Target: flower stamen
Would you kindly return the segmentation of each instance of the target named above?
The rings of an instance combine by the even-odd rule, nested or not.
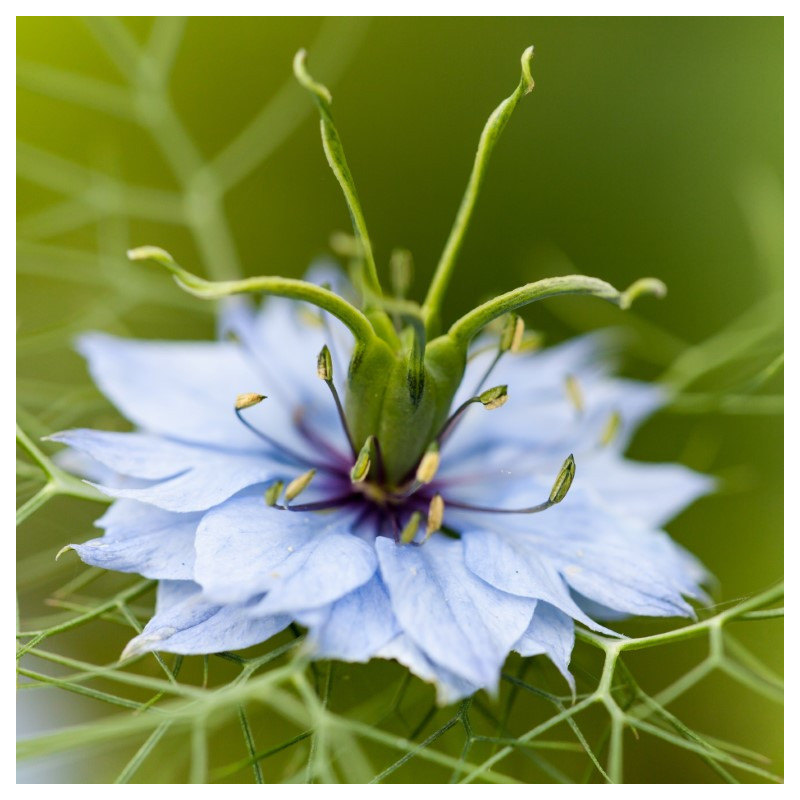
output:
[[[297,497],[302,492],[306,489],[313,479],[316,474],[317,470],[312,468],[291,481],[286,487],[285,496],[286,501],[289,502]]]
[[[584,395],[578,380],[573,374],[568,374],[565,379],[565,390],[568,398],[579,415],[583,413],[585,406]]]
[[[440,456],[438,443],[434,441],[426,450],[417,467],[415,483],[419,486],[430,483],[434,478],[438,470],[440,463]]]
[[[421,511],[415,511],[412,514],[406,524],[401,531],[399,539],[402,544],[410,544],[415,538],[419,528],[422,516]]]
[[[613,409],[601,434],[599,442],[602,447],[606,447],[612,443],[618,434],[622,423],[622,419],[619,411]]]
[[[334,400],[342,427],[351,449],[353,455],[355,456],[359,453],[355,446],[338,392],[333,381],[333,366],[330,351],[327,345],[324,345],[317,358],[317,376],[324,381],[328,387]]]
[[[470,398],[462,403],[451,415],[446,421],[436,438],[436,442],[441,446],[444,442],[452,433],[462,416],[469,406],[476,403],[480,403],[488,410],[492,410],[504,405],[508,398],[507,385],[501,385],[487,390]]]
[[[283,490],[284,482],[279,480],[270,485],[265,491],[264,495],[266,504],[271,507],[277,506],[278,500]]]
[[[441,529],[443,521],[445,507],[445,503],[441,495],[437,493],[433,497],[430,502],[428,511],[425,538],[425,542],[434,533]]]
[[[352,483],[357,484],[362,483],[366,480],[372,465],[372,445],[374,437],[370,436],[363,445],[350,472],[350,479]]]
[[[470,511],[482,513],[515,514],[529,514],[542,512],[563,501],[567,494],[573,482],[576,469],[574,458],[571,453],[562,465],[551,490],[548,500],[530,507],[515,509],[508,509],[475,505],[453,500],[447,500],[448,506]]]
[[[276,508],[288,511],[299,512],[322,511],[346,505],[359,499],[358,495],[354,493],[349,493],[344,495],[303,504],[289,505],[277,505]]]
[[[257,428],[244,418],[242,411],[261,402],[261,400],[254,400],[255,397],[259,397],[263,400],[264,396],[253,393],[238,395],[234,410],[238,420],[251,432],[288,458],[301,466],[315,466],[323,471],[332,472],[337,472],[336,468],[326,464],[314,464],[310,459],[298,453],[264,433]],[[250,398],[245,401],[241,398]]]

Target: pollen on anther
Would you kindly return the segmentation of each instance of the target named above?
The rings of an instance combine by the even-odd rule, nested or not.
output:
[[[248,393],[239,394],[236,398],[235,405],[236,410],[243,410],[258,404],[262,402],[267,396],[257,393],[250,392]]]
[[[565,379],[565,389],[567,396],[575,409],[579,414],[583,412],[585,405],[583,393],[580,384],[574,375],[568,374]]]

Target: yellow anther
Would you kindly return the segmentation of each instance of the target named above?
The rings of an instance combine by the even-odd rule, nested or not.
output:
[[[372,462],[372,453],[374,445],[374,436],[369,436],[359,452],[357,459],[350,472],[351,481],[354,483],[360,483],[366,480],[370,470]]]
[[[500,352],[508,352],[517,353],[522,343],[525,331],[525,324],[523,319],[519,316],[513,313],[508,315],[501,337],[500,344]]]
[[[443,522],[443,518],[445,507],[444,501],[441,495],[437,493],[432,499],[429,505],[425,537],[426,539],[441,528]]]
[[[300,493],[306,489],[316,474],[316,469],[312,468],[306,472],[291,481],[286,488],[285,497],[287,502],[295,499]]]
[[[422,515],[419,511],[413,513],[404,527],[400,535],[400,542],[404,544],[409,544],[414,540],[419,528]]]
[[[265,501],[268,506],[275,506],[277,503],[284,486],[284,482],[279,480],[270,485],[265,492]]]
[[[486,390],[477,397],[486,410],[492,410],[500,407],[506,403],[508,398],[508,388],[505,384]]]
[[[600,444],[603,446],[608,446],[615,439],[619,432],[621,426],[622,420],[620,413],[616,410],[612,411],[600,436]]]
[[[317,358],[317,376],[324,381],[329,382],[333,380],[333,369],[330,351],[327,345],[324,345]]]
[[[427,484],[431,482],[439,468],[440,460],[439,448],[435,441],[428,448],[420,461],[416,471],[416,480],[421,484]]]
[[[256,405],[262,402],[267,397],[257,393],[244,393],[238,395],[235,402],[235,406],[236,410],[242,410]]]
[[[585,407],[584,399],[580,384],[575,376],[570,374],[565,377],[565,390],[570,401],[578,412],[582,413]]]
[[[571,486],[575,476],[576,467],[573,455],[571,453],[563,464],[551,490],[548,502],[553,505],[561,502],[566,496]]]

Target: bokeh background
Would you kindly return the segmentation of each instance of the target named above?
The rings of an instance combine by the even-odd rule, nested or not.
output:
[[[534,43],[536,90],[519,105],[497,148],[446,304],[449,320],[487,296],[548,275],[582,272],[624,286],[641,275],[658,275],[670,288],[665,301],[643,300],[628,315],[594,300],[564,299],[535,306],[526,317],[552,343],[581,331],[612,325],[627,331],[623,370],[634,377],[667,380],[680,391],[674,405],[645,424],[630,449],[636,459],[680,462],[720,477],[720,492],[697,503],[668,526],[672,535],[700,557],[716,576],[715,601],[723,603],[764,590],[782,577],[783,18],[568,18],[360,19],[224,18],[91,20],[18,18],[19,405],[21,426],[34,437],[77,424],[124,429],[125,424],[93,388],[70,342],[80,330],[99,329],[140,337],[208,338],[214,331],[213,307],[182,295],[163,273],[124,261],[128,246],[163,245],[185,266],[214,277],[261,274],[301,275],[312,260],[328,252],[331,233],[348,228],[348,213],[322,153],[314,105],[291,78],[292,56],[306,46],[313,75],[333,89],[336,119],[357,184],[383,277],[392,247],[411,249],[416,265],[414,296],[421,300],[460,200],[481,128],[488,114],[517,84],[521,50]],[[52,562],[63,544],[90,538],[97,505],[58,497],[19,526],[20,616],[25,630],[120,588],[114,575],[82,587],[84,570],[73,556]],[[760,752],[782,773],[782,709],[774,700],[715,673],[678,701],[672,710],[695,729]],[[636,782],[697,782],[720,780],[705,762],[682,749],[630,737],[624,777]],[[26,763],[19,780],[110,782],[138,745],[132,741]],[[96,701],[50,687],[21,692],[20,729],[24,736],[118,713]],[[100,620],[57,638],[53,650],[94,663],[113,663],[130,632]],[[695,641],[640,655],[633,660],[640,683],[655,690],[703,658],[705,642]],[[396,664],[337,668],[342,708],[400,678]],[[735,633],[766,666],[783,670],[781,621],[742,624]],[[185,781],[185,757],[146,761],[135,780]],[[446,780],[449,773],[416,761],[391,778],[408,782]],[[243,746],[220,730],[211,752],[220,764],[237,759]],[[278,754],[264,776],[276,782],[294,774],[293,755]],[[512,774],[531,783],[555,778],[521,757]],[[20,502],[37,490],[36,473],[23,463]],[[263,710],[253,726],[279,741],[278,723]],[[415,680],[414,727],[432,696]],[[580,780],[585,764],[573,755],[560,768]],[[578,647],[576,667],[590,672],[598,666]],[[459,742],[442,739],[442,750],[458,755]],[[252,779],[246,770],[224,777],[227,782]],[[145,70],[138,60],[141,47],[153,56]],[[633,624],[634,634],[657,629],[652,623]],[[162,93],[158,70],[170,73]],[[186,744],[176,736],[171,754]]]

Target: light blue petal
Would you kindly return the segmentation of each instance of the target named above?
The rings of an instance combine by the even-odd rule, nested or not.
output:
[[[287,616],[272,616],[255,619],[247,614],[247,604],[216,605],[203,597],[200,587],[190,581],[160,581],[158,589],[156,612],[141,634],[130,641],[123,652],[122,659],[153,651],[177,653],[186,655],[207,654],[250,647],[266,640],[286,627],[292,620]]]
[[[376,544],[382,577],[389,591],[395,615],[408,637],[433,661],[469,682],[495,690],[500,670],[511,647],[528,626],[535,605],[534,601],[499,591],[478,578],[465,567],[462,544],[440,535],[432,538],[421,546],[399,545],[385,537],[377,539]]]
[[[616,622],[629,619],[632,615],[612,609],[583,596],[579,593],[574,591],[572,593],[577,604],[593,619],[608,622]]]
[[[193,577],[194,559],[194,538],[202,514],[176,514],[130,500],[121,500],[114,503],[102,518],[95,522],[96,526],[105,529],[105,536],[71,546],[85,563],[111,570],[140,573],[144,577],[156,579],[189,580]]]
[[[541,514],[529,515],[511,515],[503,522],[491,514],[485,525],[493,525],[505,541],[519,542],[519,547],[538,553],[540,558],[555,567],[571,587],[583,595],[612,609],[631,614],[657,616],[692,616],[692,610],[681,595],[701,595],[695,579],[696,573],[687,569],[686,555],[666,534],[643,527],[596,504],[588,493],[573,489],[563,503]]]
[[[159,483],[131,485],[115,480],[109,485],[98,485],[100,489],[111,496],[129,498],[152,504],[170,511],[185,512],[206,509],[218,504],[248,486],[278,479],[289,481],[304,468],[287,464],[264,451],[233,451],[187,444],[148,434],[107,432],[88,430],[71,430],[49,437],[78,449],[116,472],[152,481],[162,479]],[[314,482],[320,486],[330,479],[323,475]]]
[[[442,464],[433,486],[444,496],[447,510],[447,501],[452,500],[474,505],[496,508],[526,507],[547,500],[555,478],[564,461],[563,455],[551,456],[541,454],[534,460],[528,456],[522,456],[516,446],[508,446],[500,440],[494,447],[485,447],[481,456],[477,454],[460,462],[453,462],[449,455],[442,458]]]
[[[267,400],[245,411],[247,420],[259,430],[309,458],[318,458],[318,451],[301,434],[295,422],[296,415],[302,411],[314,429],[335,436],[338,431],[336,412],[324,383],[316,377],[316,350],[309,362],[303,346],[302,362],[292,356],[296,343],[291,330],[259,347],[259,358],[237,342],[175,342],[126,340],[102,334],[88,334],[79,339],[78,348],[88,361],[90,371],[97,385],[127,418],[148,432],[161,434],[169,438],[232,450],[263,451],[271,448],[236,418],[234,406],[237,395],[248,391],[267,395]],[[264,360],[275,361],[278,368],[268,373],[264,368]]]
[[[242,353],[241,348],[233,342],[174,342],[127,340],[103,334],[86,334],[79,339],[78,349],[87,359],[94,382],[128,419],[148,431],[187,441],[226,447],[252,449],[260,441],[237,421],[233,410],[236,395],[246,392],[269,393],[261,377]]]
[[[469,459],[479,461],[488,449],[516,444],[516,458],[507,459],[506,466],[523,461],[534,466],[539,458],[558,455],[563,459],[569,452],[578,455],[597,448],[613,414],[619,415],[620,423],[610,449],[623,451],[639,423],[667,400],[666,392],[658,386],[608,376],[608,365],[602,354],[609,337],[602,335],[585,336],[531,355],[504,356],[486,385],[508,384],[509,400],[501,409],[487,413],[477,405],[470,408],[443,449],[442,477],[448,476],[450,469],[470,472]],[[490,352],[477,357],[470,364],[454,405],[474,393],[477,380],[496,353]],[[568,375],[576,380],[584,404],[579,411],[571,401],[566,388]]]
[[[373,547],[349,532],[353,513],[297,513],[267,507],[261,494],[249,494],[234,498],[206,514],[199,527],[196,540],[195,580],[202,585],[206,595],[220,602],[244,601],[257,594],[270,593],[252,611],[257,614],[268,614],[321,606],[332,602],[367,582],[375,572],[377,563]]]
[[[347,531],[337,530],[335,526],[319,529],[302,548],[293,553],[274,569],[268,576],[269,592],[252,612],[256,614],[291,612],[321,603],[331,603],[362,585],[372,577],[377,567],[377,560],[373,548]]]
[[[514,447],[517,454],[505,464],[517,463],[536,464],[543,458],[563,458],[571,452],[578,458],[585,453],[595,451],[602,443],[612,415],[618,415],[619,427],[609,449],[621,452],[642,420],[663,404],[665,396],[661,389],[644,383],[607,378],[584,385],[585,407],[581,413],[571,405],[563,386],[546,393],[532,392],[527,394],[512,382],[509,386],[507,403],[499,409],[487,412],[476,403],[464,416],[452,437],[442,448],[442,476],[470,471],[474,463],[479,464],[481,456],[489,449]]]
[[[330,658],[350,662],[366,662],[401,631],[393,613],[388,594],[379,577],[375,576],[361,587],[343,597],[330,606],[296,614],[297,620],[309,628],[308,641],[315,658]]]
[[[353,336],[338,320],[310,305],[277,298],[268,298],[256,310],[251,303],[240,303],[226,307],[224,329],[235,335],[251,362],[256,365],[275,402],[291,409],[303,408],[306,418],[315,431],[324,432],[324,437],[338,452],[347,453],[348,445],[328,388],[316,376],[316,359],[323,345],[327,344],[331,352],[334,369],[334,382],[341,396],[345,394],[347,372],[353,345]],[[283,436],[282,441],[300,449],[307,443],[286,437],[286,432],[276,426]]]
[[[120,487],[127,486],[146,486],[148,481],[123,476],[92,458],[86,454],[74,449],[66,448],[55,453],[53,459],[57,466],[66,471],[95,483],[110,486]]]
[[[470,683],[457,675],[431,661],[412,641],[406,634],[400,634],[388,642],[376,653],[376,657],[397,661],[424,681],[434,684],[437,696],[437,703],[441,706],[449,705],[473,694],[483,687]]]
[[[695,472],[679,464],[660,464],[626,461],[613,452],[604,451],[591,458],[582,459],[580,470],[582,484],[596,494],[599,500],[613,510],[635,518],[649,526],[661,527],[698,498],[713,491],[717,482],[713,478]]]
[[[210,455],[219,454],[223,456],[240,455],[203,446],[189,445],[152,434],[112,432],[88,429],[73,429],[51,435],[48,439],[76,448],[117,473],[141,479],[156,480],[172,477],[198,466]]]
[[[208,451],[205,460],[195,468],[168,480],[144,488],[120,488],[97,486],[102,492],[112,497],[133,499],[176,512],[186,512],[210,509],[249,486],[278,479],[286,480],[297,475],[284,466],[276,466],[274,462],[258,456],[230,456]]]
[[[496,588],[511,594],[543,601],[554,606],[571,617],[596,630],[614,634],[590,619],[575,602],[557,569],[543,553],[532,536],[515,532],[507,532],[501,527],[503,523],[497,520],[497,516],[492,516],[491,520],[497,527],[496,531],[476,527],[462,530],[465,563],[469,570]]]
[[[582,490],[589,495],[596,506],[635,520],[649,527],[660,527],[699,497],[713,490],[716,484],[714,479],[677,464],[655,464],[626,461],[614,450],[604,449],[576,454],[577,472],[571,493]],[[446,499],[501,508],[526,507],[545,500],[564,459],[564,452],[556,454],[537,453],[535,457],[520,455],[516,449],[501,440],[495,446],[456,463],[444,456],[436,486]]]
[[[573,619],[545,601],[538,603],[529,627],[512,649],[524,656],[547,655],[568,682],[572,691],[575,691],[575,681],[568,668],[575,639]]]
[[[516,354],[506,354],[494,369],[485,387],[502,384],[518,385],[520,389],[548,392],[554,388],[562,388],[567,375],[581,375],[587,378],[596,378],[608,375],[616,359],[612,356],[619,348],[618,338],[611,329],[569,339],[562,343],[530,353]],[[474,390],[496,355],[499,338],[486,335],[475,341],[472,350],[482,352],[469,359],[461,385],[456,396],[455,406],[474,394]]]

